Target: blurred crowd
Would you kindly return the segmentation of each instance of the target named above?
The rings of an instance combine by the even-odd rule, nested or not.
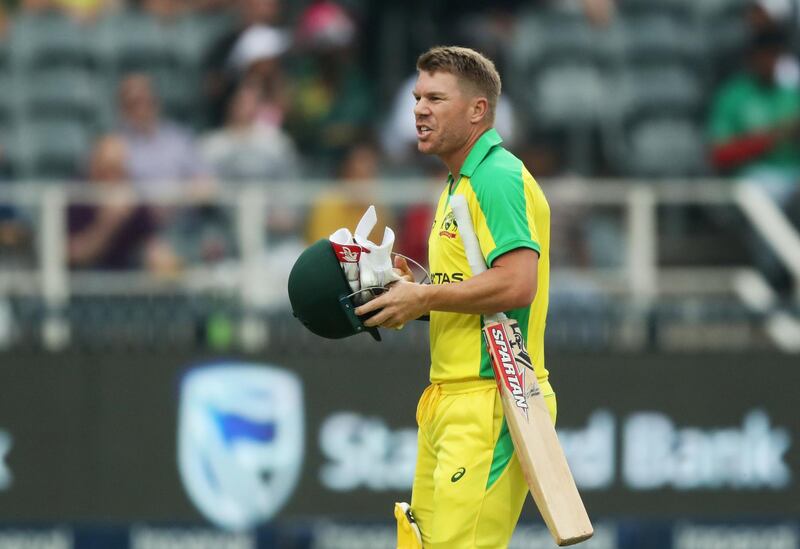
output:
[[[140,265],[169,277],[194,263],[215,263],[237,256],[231,213],[204,200],[223,185],[325,178],[337,182],[307,211],[273,216],[277,235],[299,235],[297,246],[327,235],[340,226],[354,226],[369,199],[372,182],[386,176],[419,176],[443,179],[441,165],[416,154],[412,94],[415,55],[437,43],[456,43],[476,48],[495,59],[505,83],[496,124],[507,145],[540,178],[569,174],[657,179],[714,175],[758,181],[796,223],[800,169],[800,66],[797,61],[800,12],[797,0],[607,0],[471,1],[381,3],[364,0],[127,0],[22,0],[0,6],[0,172],[2,180],[59,179],[141,194],[176,187],[198,198],[192,208],[134,206],[124,200],[103,206],[77,205],[69,209],[69,263],[75,268],[122,269]],[[580,211],[554,212],[554,239],[567,244],[563,262],[605,264],[617,255],[619,234],[607,231],[602,218],[584,221]],[[398,229],[400,250],[422,261],[431,212],[422,207],[382,212],[381,221]],[[0,247],[29,249],[31,238],[23,215],[4,205],[0,209]],[[786,274],[752,234],[754,259],[778,282]]]

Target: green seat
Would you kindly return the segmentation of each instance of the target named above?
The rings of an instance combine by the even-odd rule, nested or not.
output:
[[[46,68],[54,66],[90,66],[94,61],[95,56],[92,46],[92,32],[65,16],[54,13],[40,15],[22,14],[16,17],[11,28],[10,49],[11,64],[23,70]]]
[[[35,120],[45,118],[53,119],[58,118],[78,119],[89,122],[94,121],[97,115],[98,105],[101,101],[102,90],[98,85],[94,75],[91,71],[60,68],[55,70],[43,71],[30,74],[23,78],[24,82],[27,116]]]
[[[174,51],[172,36],[174,25],[165,24],[147,15],[134,12],[123,12],[103,19],[98,26],[96,41],[98,49],[102,51],[104,56],[119,74],[164,66],[168,67],[177,65],[178,53]]]
[[[16,131],[17,149],[15,153],[16,166],[20,174],[29,177],[53,179],[71,179],[79,175],[84,160],[89,153],[91,133],[87,126],[78,122],[61,120],[53,121],[44,121],[28,122],[18,127]]]
[[[686,177],[702,175],[707,171],[705,156],[706,147],[703,131],[692,117],[654,116],[639,119],[629,127],[625,139],[626,153],[622,160],[622,167],[627,174],[640,177]]]
[[[229,14],[215,14],[211,15],[193,14],[183,18],[174,25],[174,32],[170,33],[170,38],[173,50],[181,67],[185,69],[202,69],[202,65],[209,50],[222,36],[233,28],[234,23]]]
[[[674,63],[679,62],[689,65],[703,65],[707,47],[703,39],[702,27],[691,20],[681,20],[668,15],[647,14],[621,18],[624,54],[627,63],[645,65],[656,63]]]
[[[23,96],[17,84],[17,79],[14,78],[10,71],[2,71],[0,74],[0,127],[13,125],[19,116],[21,108],[21,99]]]
[[[653,65],[636,68],[628,68],[623,71],[615,86],[614,93],[609,95],[609,109],[605,110],[609,116],[624,116],[635,111],[660,112],[668,111],[686,114],[698,112],[703,101],[706,91],[701,78],[694,72],[679,64],[674,65]]]
[[[536,126],[543,128],[566,128],[578,125],[592,125],[596,122],[605,103],[607,80],[600,69],[592,63],[573,63],[567,64],[552,65],[540,71],[532,83],[531,89],[535,92],[529,96],[531,110]]]

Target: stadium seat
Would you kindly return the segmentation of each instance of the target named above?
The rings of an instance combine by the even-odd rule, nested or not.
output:
[[[20,94],[17,87],[16,80],[10,71],[3,69],[0,73],[0,127],[12,126],[19,113],[19,104]]]
[[[669,111],[685,114],[693,113],[697,114],[704,98],[705,92],[704,84],[696,72],[688,69],[680,64],[627,68],[621,71],[614,83],[614,91],[608,95],[610,108],[605,111],[606,117],[625,117],[632,113],[643,111],[654,113]]]
[[[99,24],[97,43],[110,63],[119,74],[132,71],[147,70],[159,67],[175,67],[179,56],[172,46],[171,35],[175,30],[170,25],[166,25],[147,15],[134,12],[123,12],[106,18]]]
[[[591,62],[604,66],[609,66],[617,60],[621,45],[618,25],[600,29],[591,26],[583,15],[551,9],[543,12],[539,10],[530,12],[521,16],[514,34],[511,47],[511,60],[516,69],[521,69],[527,74],[538,69],[541,65],[559,62]]]
[[[77,119],[89,122],[94,121],[97,116],[97,106],[100,100],[100,92],[92,72],[83,70],[61,68],[55,70],[36,72],[23,77],[25,93],[26,115],[33,120],[52,119]]]
[[[664,15],[672,17],[678,20],[688,21],[697,18],[697,9],[695,5],[704,2],[695,0],[617,0],[617,5],[618,9],[624,16],[631,15]]]
[[[704,0],[691,3],[698,16],[708,19],[714,19],[726,14],[739,13],[747,6],[751,4],[753,0]]]
[[[210,48],[222,35],[230,30],[234,24],[233,19],[227,14],[214,13],[210,15],[206,14],[194,14],[184,17],[176,26],[175,32],[171,34],[171,39],[174,46],[174,51],[178,55],[181,66],[185,69],[197,69],[201,68],[205,56]]]
[[[713,69],[714,77],[718,80],[740,68],[750,35],[750,31],[744,16],[742,3],[734,2],[717,11],[707,11],[701,19],[702,31],[709,41],[708,58]],[[698,2],[699,5],[705,2]]]
[[[8,39],[5,37],[0,37],[0,71],[4,71],[9,70],[10,66],[10,45]]]
[[[13,170],[16,164],[16,140],[12,125],[4,121],[0,126],[0,151],[2,151],[2,158],[0,161],[0,166],[9,166],[13,172]]]
[[[529,95],[530,105],[534,119],[534,124],[547,127],[569,127],[577,125],[594,124],[597,120],[604,101],[606,82],[600,69],[592,64],[573,64],[553,65],[543,69],[538,73],[532,85],[533,93]]]
[[[702,175],[705,171],[705,140],[702,130],[692,117],[654,116],[639,118],[628,127],[624,139],[619,160],[620,168],[629,175],[639,177],[678,177]]]
[[[689,65],[702,63],[705,48],[700,27],[691,21],[683,21],[664,14],[624,17],[620,19],[624,28],[623,33],[625,60],[626,64],[643,64],[673,62],[681,62]]]
[[[178,120],[185,123],[192,123],[198,114],[197,107],[200,96],[201,89],[197,72],[187,68],[175,69],[155,68],[145,72],[150,76],[163,113],[166,117]]]
[[[15,137],[18,148],[16,152],[17,172],[24,176],[38,178],[68,179],[76,176],[80,171],[81,163],[88,152],[90,144],[90,131],[84,124],[72,121],[36,121],[22,125],[17,128]]]
[[[93,49],[91,27],[83,27],[66,16],[54,13],[40,15],[22,14],[16,17],[12,26],[10,43],[12,64],[21,70],[40,69],[56,66],[89,66],[96,60]]]

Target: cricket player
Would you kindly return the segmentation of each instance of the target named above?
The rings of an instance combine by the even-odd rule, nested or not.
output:
[[[418,453],[410,508],[417,524],[410,524],[409,513],[398,512],[398,548],[453,549],[486,548],[496,549],[508,546],[528,491],[504,417],[489,358],[482,337],[482,315],[503,312],[519,322],[553,421],[556,417],[556,398],[548,381],[543,344],[548,301],[550,212],[543,192],[521,161],[502,147],[502,139],[492,127],[502,84],[493,62],[474,50],[460,47],[435,47],[421,55],[417,62],[418,76],[414,90],[418,150],[439,157],[449,169],[449,177],[438,203],[428,243],[432,285],[413,284],[408,265],[399,257],[394,266],[407,277],[391,285],[388,291],[356,309],[358,316],[376,312],[364,325],[393,328],[430,313],[431,383],[423,392],[417,409]],[[485,273],[472,277],[449,200],[456,193],[465,196],[484,259],[489,267]]]

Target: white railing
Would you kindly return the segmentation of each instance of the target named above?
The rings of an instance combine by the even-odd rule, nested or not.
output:
[[[0,186],[0,204],[9,204],[34,213],[38,266],[31,271],[0,269],[0,295],[23,294],[40,296],[51,314],[42,327],[44,343],[55,349],[69,342],[69,327],[59,313],[73,296],[99,294],[141,295],[173,291],[199,292],[223,289],[237,294],[245,311],[244,338],[254,348],[262,344],[265,337],[259,327],[258,312],[286,307],[286,297],[264,268],[271,247],[266,230],[270,208],[302,208],[311,205],[320,193],[330,189],[334,182],[302,182],[224,186],[211,199],[234,213],[240,257],[227,265],[223,275],[208,266],[188,267],[179,279],[162,280],[144,271],[121,272],[70,271],[67,261],[66,211],[70,204],[123,200],[162,205],[193,205],[195,198],[175,192],[138,196],[123,192],[98,192],[89,186],[38,182]],[[774,312],[776,297],[760,274],[743,261],[739,266],[724,268],[705,266],[670,268],[659,266],[657,206],[728,205],[741,210],[754,229],[763,237],[793,277],[796,288],[800,288],[800,238],[788,219],[765,192],[755,185],[716,180],[667,181],[658,183],[615,180],[590,180],[565,178],[541,182],[552,205],[609,206],[621,208],[625,221],[621,225],[626,248],[626,263],[610,269],[553,267],[553,278],[567,274],[591,280],[594,286],[631,304],[632,309],[644,314],[659,296],[668,295],[729,293],[763,316],[766,328],[780,348],[800,352],[800,324],[790,315]],[[376,202],[396,207],[435,202],[440,186],[425,180],[383,180],[369,186]]]

